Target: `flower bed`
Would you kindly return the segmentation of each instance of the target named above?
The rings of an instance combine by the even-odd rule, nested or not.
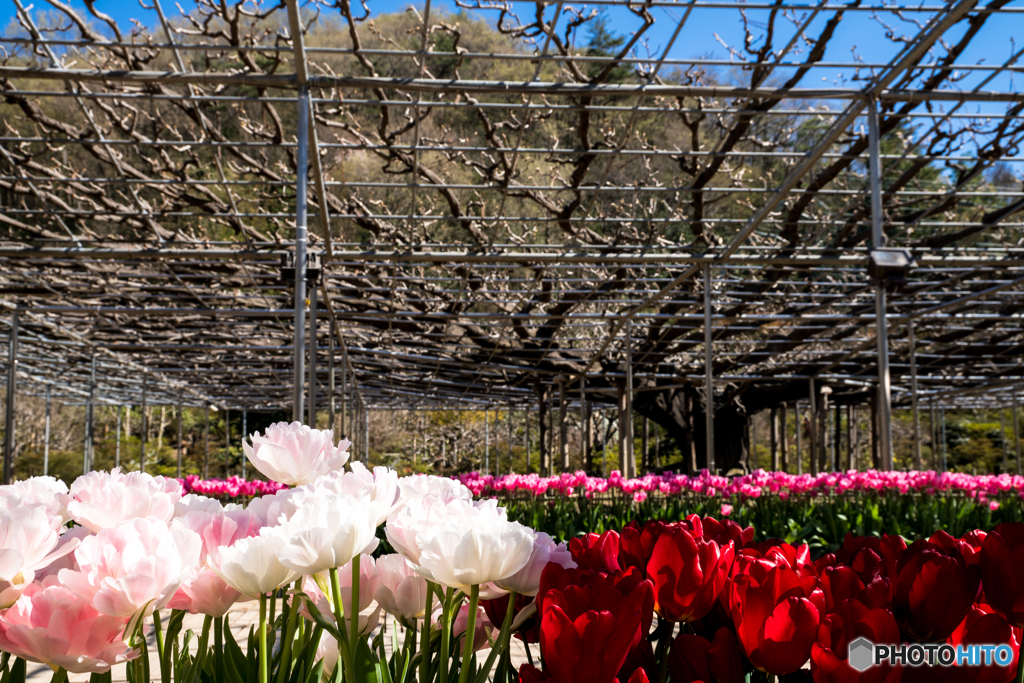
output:
[[[897,665],[859,674],[848,665],[847,646],[859,635],[880,643],[994,643],[1012,647],[1013,667],[962,667],[923,672],[943,681],[1012,681],[1024,617],[1024,582],[1016,578],[1024,556],[1024,524],[1005,524],[956,538],[942,531],[908,546],[900,536],[846,537],[836,551],[813,559],[810,547],[770,538],[732,520],[693,515],[675,522],[628,523],[619,530],[574,536],[566,543],[513,520],[495,499],[480,500],[458,480],[425,476],[399,478],[395,471],[352,464],[345,471],[346,443],[335,447],[332,434],[296,425],[277,424],[244,449],[253,466],[282,485],[243,506],[188,492],[180,481],[138,473],[94,472],[77,479],[69,489],[55,479],[39,478],[0,488],[0,642],[4,683],[23,680],[26,660],[49,664],[58,683],[69,673],[93,672],[96,682],[108,680],[111,667],[125,662],[132,683],[337,683],[344,681],[391,683],[483,683],[493,681],[733,683],[779,676],[782,680],[915,682],[922,671]],[[236,601],[259,600],[259,626],[245,642],[236,642],[224,622]],[[535,645],[532,663],[514,667],[509,648],[513,637]],[[185,613],[205,615],[201,633],[181,633]],[[157,670],[151,670],[146,634],[156,628]],[[404,626],[402,643],[392,625]],[[171,616],[161,629],[160,612]]]

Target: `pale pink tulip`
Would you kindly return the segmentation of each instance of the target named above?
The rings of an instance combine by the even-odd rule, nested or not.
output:
[[[502,579],[495,581],[495,585],[507,591],[514,591],[519,594],[533,596],[538,594],[541,574],[546,566],[552,562],[560,565],[565,568],[575,568],[576,566],[565,543],[557,543],[546,533],[538,532],[534,541],[534,545],[530,558],[524,567],[514,574]]]
[[[58,574],[59,581],[81,598],[91,601],[98,611],[111,616],[128,617],[135,615],[147,616],[155,610],[163,608],[181,586],[192,577],[197,569],[202,542],[197,534],[175,521],[170,526],[155,519],[134,519],[85,539],[74,553],[79,570],[63,569]]]
[[[374,630],[378,625],[381,606],[374,601],[379,585],[378,573],[374,559],[368,555],[363,555],[360,560],[359,621],[359,634],[366,634]],[[331,592],[329,578],[325,573],[315,576],[306,576],[303,581],[303,592],[312,599],[317,608],[324,616],[333,621],[333,599],[329,599],[323,591]],[[338,569],[338,579],[346,631],[351,627],[350,617],[352,608],[352,565],[350,563]],[[308,609],[304,606],[301,612],[304,616],[311,619]]]
[[[295,493],[297,498],[296,503],[301,507],[306,501],[316,499],[326,494],[346,495],[358,500],[365,501],[377,510],[376,526],[381,525],[397,507],[400,499],[397,472],[386,467],[375,467],[371,473],[361,462],[355,461],[350,464],[351,472],[338,471],[327,474],[319,478],[312,484],[299,488]]]
[[[429,591],[427,581],[416,573],[413,567],[406,558],[398,554],[389,554],[378,558],[376,562],[378,580],[375,598],[387,612],[400,619],[411,620],[424,617],[426,611],[426,599]]]
[[[498,631],[487,617],[484,609],[478,606],[474,629],[474,651],[478,651],[486,647],[497,637]],[[469,610],[469,604],[463,604],[453,623],[453,636],[457,637],[465,633],[468,624]]]
[[[139,651],[130,649],[122,639],[127,619],[100,614],[89,602],[78,597],[62,586],[54,585],[44,588],[34,585],[9,609],[0,614],[0,649],[30,661],[46,664],[54,668],[62,667],[72,673],[104,673],[113,665],[138,657]]]
[[[414,498],[431,497],[436,498],[446,503],[456,500],[472,501],[474,493],[470,489],[458,480],[430,475],[417,474],[401,478],[398,482],[400,493],[400,500],[404,502]]]
[[[126,521],[138,518],[150,517],[165,522],[170,522],[175,512],[175,506],[182,497],[182,489],[179,481],[159,476],[155,477],[141,472],[122,473],[116,468],[110,472],[91,472],[78,478],[72,485],[70,491],[71,500],[66,507],[72,519],[95,532],[116,526]]]
[[[0,511],[0,610],[10,607],[34,580],[36,571],[44,568],[59,557],[75,550],[77,544],[73,541],[62,546],[58,544],[63,530],[61,517],[49,514],[43,505],[28,505],[10,510]]]
[[[0,510],[13,510],[24,506],[41,505],[49,515],[61,517],[62,523],[66,523],[70,518],[67,511],[67,505],[70,499],[68,488],[64,482],[52,477],[34,477],[8,485],[0,486]]]
[[[268,427],[262,436],[257,433],[251,435],[252,446],[243,440],[243,449],[246,456],[256,469],[270,479],[286,485],[302,485],[312,483],[319,477],[341,469],[348,460],[349,441],[343,440],[336,448],[333,443],[333,430],[317,430],[297,422],[288,423],[280,422]]]

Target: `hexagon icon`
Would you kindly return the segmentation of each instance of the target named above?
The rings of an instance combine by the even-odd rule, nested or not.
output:
[[[864,672],[874,664],[874,645],[865,638],[861,637],[849,643],[848,659],[849,665],[858,672]]]

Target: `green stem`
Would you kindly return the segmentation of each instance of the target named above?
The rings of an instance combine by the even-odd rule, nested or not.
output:
[[[659,671],[659,683],[665,683],[667,675],[667,669],[671,648],[674,641],[671,638],[671,632],[669,638],[669,643],[666,647],[662,648],[659,641],[659,648],[661,656],[661,659]]]
[[[67,671],[64,667],[60,667],[55,670],[51,679],[51,683],[66,683],[67,679]]]
[[[226,673],[224,669],[224,661],[223,630],[224,622],[223,618],[216,618],[214,622],[214,638],[215,642],[214,653],[214,670],[219,681],[226,681]]]
[[[471,587],[468,617],[464,639],[463,659],[460,670],[459,683],[467,683],[469,675],[470,664],[474,653],[476,619],[479,599],[479,585],[473,585]]]
[[[276,621],[277,589],[270,594],[268,626],[268,645],[269,651],[273,651],[275,643],[277,631],[275,627]]]
[[[155,638],[158,652],[158,657],[162,663],[163,660],[164,650],[164,638],[160,614],[159,610],[154,610],[153,617]]]
[[[193,663],[192,676],[193,683],[200,681],[200,672],[205,669],[205,662],[208,652],[209,633],[213,620],[212,616],[206,615],[204,619],[203,629],[199,642],[196,657]]]
[[[267,598],[266,594],[260,594],[260,613],[259,638],[259,683],[268,683],[268,664],[267,641]]]
[[[354,681],[354,672],[352,668],[353,653],[349,651],[347,633],[344,621],[343,603],[341,599],[340,584],[338,572],[338,568],[330,568],[329,573],[331,586],[334,614],[341,637],[339,640],[339,651],[347,674],[347,678]]]
[[[360,634],[359,624],[360,600],[360,567],[361,557],[357,553],[351,562],[351,573],[350,624],[349,636],[350,638],[350,655],[354,658],[357,648],[357,640]]]
[[[451,613],[453,589],[448,588],[445,595],[442,612],[441,637],[439,660],[439,683],[448,683],[449,664],[450,654],[450,639],[452,624],[452,617]]]
[[[433,597],[433,587],[431,582],[427,581],[426,604],[422,631],[421,642],[420,683],[429,683],[428,679],[429,675],[431,658],[430,637],[431,616]]]
[[[291,655],[296,625],[296,614],[297,610],[296,597],[293,595],[287,614],[284,639],[282,643],[282,652],[276,678],[277,683],[283,683],[287,678],[290,673],[291,667]],[[301,590],[301,579],[295,581],[295,587],[296,591]]]

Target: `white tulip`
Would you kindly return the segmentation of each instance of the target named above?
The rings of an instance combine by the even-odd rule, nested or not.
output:
[[[531,556],[525,566],[515,573],[504,578],[495,581],[496,586],[507,591],[514,591],[521,595],[536,596],[539,590],[541,573],[548,564],[553,562],[565,568],[573,568],[577,566],[570,553],[565,543],[556,543],[547,533],[537,532]]]
[[[62,481],[49,476],[41,476],[19,481],[9,485],[0,486],[0,510],[12,510],[31,505],[43,505],[48,515],[61,517],[62,523],[66,523],[70,518],[67,511],[67,504],[70,499],[67,485]]]
[[[257,470],[274,481],[293,486],[299,486],[311,483],[319,477],[341,469],[348,460],[349,441],[343,439],[336,448],[333,443],[333,430],[317,430],[297,422],[287,423],[281,422],[268,427],[262,436],[257,433],[251,435],[252,446],[243,440],[243,452]]]
[[[60,557],[75,550],[77,540],[59,546],[62,529],[62,518],[58,515],[51,515],[43,505],[27,505],[10,510],[0,511],[0,609],[5,609],[14,604],[35,577],[35,571],[43,569]]]
[[[139,472],[123,473],[117,468],[109,472],[93,471],[75,480],[70,489],[71,500],[66,507],[72,519],[94,532],[113,527],[132,519],[149,517],[168,523],[173,519],[176,505],[182,497],[181,484],[176,480]]]
[[[482,515],[503,519],[507,518],[504,508],[498,507],[495,499],[473,502],[456,499],[446,503],[437,497],[427,496],[408,500],[402,508],[390,516],[385,530],[386,536],[393,548],[414,564],[420,564],[421,545],[418,537],[425,531],[451,519]]]
[[[319,478],[313,483],[296,490],[297,504],[301,507],[305,501],[328,493],[350,496],[354,498],[367,501],[375,506],[378,511],[377,522],[378,526],[386,520],[399,503],[400,498],[398,473],[386,467],[375,467],[371,473],[361,462],[355,461],[350,464],[351,472],[333,472]]]
[[[374,504],[345,495],[325,494],[305,502],[290,519],[275,527],[264,527],[260,533],[270,543],[282,564],[304,576],[345,565],[357,554],[372,551],[376,546],[375,533],[379,507]]]
[[[441,477],[430,475],[417,474],[405,477],[398,480],[401,502],[403,503],[415,498],[431,497],[439,499],[446,504],[455,500],[462,500],[470,503],[473,499],[473,494],[471,490],[459,481],[448,477]]]
[[[285,566],[278,560],[273,547],[266,537],[254,536],[237,540],[233,545],[222,549],[209,557],[210,566],[225,583],[238,592],[251,597],[260,597],[295,580],[300,574]]]
[[[446,586],[466,591],[472,586],[498,581],[518,572],[528,563],[534,549],[535,532],[517,522],[511,522],[496,513],[478,514],[453,515],[445,522],[422,531],[418,540],[421,551],[418,572],[427,579]]]

